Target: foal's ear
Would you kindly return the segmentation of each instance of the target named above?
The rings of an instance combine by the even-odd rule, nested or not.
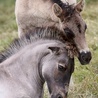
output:
[[[83,10],[85,2],[85,0],[81,0],[80,2],[76,4],[75,9],[76,11],[81,12]]]
[[[62,13],[62,8],[56,3],[54,3],[52,7],[52,9],[54,13],[57,17],[60,17]]]
[[[58,54],[60,50],[60,47],[48,47],[49,50],[53,53]]]

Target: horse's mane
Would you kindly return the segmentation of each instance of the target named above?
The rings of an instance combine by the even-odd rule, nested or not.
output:
[[[57,3],[60,7],[62,7],[69,5],[64,3],[60,0],[52,0],[53,3]]]
[[[58,40],[64,43],[67,41],[66,35],[61,31],[54,27],[50,27],[44,28],[45,27],[40,28],[42,27],[38,27],[32,32],[26,33],[25,35],[20,38],[15,39],[8,48],[1,52],[0,55],[0,64],[2,62],[11,56],[16,53],[22,48],[31,43],[40,39],[45,40]]]
[[[64,14],[67,16],[71,16],[73,14],[74,10],[74,4],[69,5],[69,4],[66,0],[66,3],[64,3],[60,0],[52,0],[53,3],[57,3],[63,10],[65,10],[66,13]]]

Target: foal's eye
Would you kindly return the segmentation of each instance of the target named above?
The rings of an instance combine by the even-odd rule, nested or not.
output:
[[[87,25],[85,23],[85,31],[87,29]]]
[[[67,68],[61,64],[58,64],[58,67],[59,71],[63,71],[62,72],[66,71]]]
[[[75,36],[72,30],[68,28],[65,28],[64,31],[66,35],[68,38],[69,39],[73,39]]]
[[[79,31],[80,34],[81,32],[81,26],[78,22],[77,25],[77,27]]]

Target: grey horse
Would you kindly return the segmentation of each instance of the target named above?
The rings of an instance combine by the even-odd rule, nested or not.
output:
[[[69,45],[61,40],[63,39],[59,40],[57,39],[61,39],[56,37],[51,38],[49,34],[50,31],[48,30],[38,29],[38,32],[36,29],[35,35],[32,36],[31,33],[24,36],[20,39],[15,40],[5,52],[3,52],[7,57],[5,60],[4,56],[0,58],[4,59],[0,65],[0,98],[43,98],[43,86],[45,82],[47,83],[49,92],[51,96],[51,98],[67,98],[68,88],[71,76],[74,71],[74,58],[70,58],[68,47],[67,45]],[[48,32],[46,36],[43,38],[37,36],[37,32],[44,34],[44,32]],[[58,34],[57,33],[53,33],[53,35],[54,36],[54,34]]]

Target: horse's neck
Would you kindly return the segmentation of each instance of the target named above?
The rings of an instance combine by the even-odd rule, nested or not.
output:
[[[48,47],[52,46],[56,46],[60,45],[60,43],[56,41],[55,43],[54,40],[51,40],[47,42],[44,40],[42,40],[43,43],[40,42],[42,41],[34,42],[37,44],[31,44],[26,46],[18,52],[15,54],[14,54],[10,57],[0,64],[0,70],[3,69],[3,71],[0,71],[0,76],[4,76],[6,78],[4,79],[9,78],[6,76],[10,76],[8,77],[17,84],[16,85],[22,86],[23,91],[24,89],[25,88],[28,94],[28,95],[32,96],[31,95],[35,97],[33,98],[42,98],[43,86],[44,81],[41,74],[41,71],[38,70],[41,70],[41,65],[42,67],[41,62],[42,60],[41,59],[47,54],[51,52],[48,49]],[[5,75],[1,72],[3,72],[5,71],[7,75]],[[40,43],[42,44],[38,44],[38,42]],[[18,89],[17,87],[16,89]],[[19,91],[20,93],[20,90]]]
[[[16,10],[15,8],[16,12],[15,10],[16,14],[16,18],[18,25],[19,36],[21,36],[25,33],[32,31],[34,31],[32,30],[36,27],[43,27],[54,26],[60,28],[59,21],[59,17],[58,19],[54,13],[53,13],[51,5],[52,7],[53,3],[49,0],[46,0],[45,2],[42,0],[29,0],[29,4],[27,1],[28,0],[17,0],[16,3]],[[38,5],[38,9],[37,7]],[[22,9],[19,9],[20,8]]]
[[[42,81],[39,74],[39,70],[38,68],[39,62],[42,57],[44,53],[43,54],[42,51],[44,51],[45,50],[40,51],[37,47],[33,49],[32,45],[24,49],[15,55],[14,55],[6,60],[7,61],[3,61],[5,62],[1,64],[1,66],[3,65],[6,70],[7,73],[8,71],[8,73],[12,78],[13,79],[20,81],[23,84],[21,85],[25,85],[26,88],[30,90],[30,92],[32,91],[31,95],[32,94],[35,98],[41,98],[43,89],[43,85],[44,81]],[[39,53],[41,52],[42,53],[42,54]]]
[[[39,18],[41,17],[37,18],[39,17],[35,18],[34,16],[34,20],[32,17],[32,19],[28,19],[28,21],[24,23],[27,23],[25,24],[19,25],[19,29],[18,27],[20,36],[24,35],[24,33],[26,33],[34,31],[36,27],[47,27],[45,26],[50,27],[56,27],[61,30],[62,26],[59,22],[58,20],[58,22],[51,19]],[[30,21],[33,20],[35,21]]]

